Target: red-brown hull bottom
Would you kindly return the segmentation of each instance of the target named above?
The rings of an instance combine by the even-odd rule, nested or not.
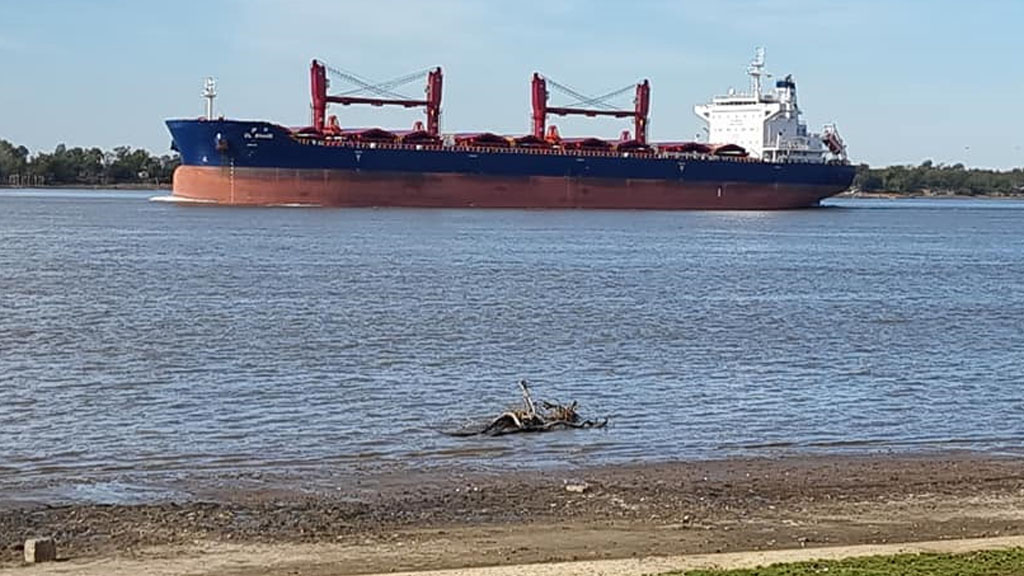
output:
[[[173,195],[181,199],[231,205],[251,205],[255,206],[301,204],[346,207],[523,208],[652,209],[673,210],[685,209],[754,210],[789,209],[816,206],[820,200],[844,191],[834,186],[776,184],[718,183],[637,180],[570,179],[559,177],[504,177],[458,174],[368,173],[332,170],[179,166],[174,173]]]

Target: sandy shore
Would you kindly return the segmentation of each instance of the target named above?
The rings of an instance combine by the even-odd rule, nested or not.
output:
[[[879,192],[845,191],[835,196],[837,198],[885,199],[939,199],[962,200],[992,199],[996,200],[1017,199],[1017,200],[1024,199],[1024,195],[1020,194],[987,194],[969,195],[953,194],[919,193]]]
[[[379,573],[394,576],[575,576],[646,576],[697,569],[747,569],[774,564],[819,560],[834,560],[870,556],[925,553],[961,554],[985,550],[1003,550],[1024,547],[1024,536],[929,541],[912,543],[843,546],[757,551],[528,564],[511,564],[482,567]],[[336,573],[332,566],[349,558],[350,548],[337,544],[316,544],[237,545],[214,543],[201,543],[188,547],[153,547],[130,558],[116,557],[46,564],[30,567],[0,569],[0,573],[23,576],[135,576],[141,574],[152,576],[236,574],[299,574],[328,576]]]
[[[200,501],[124,506],[18,506],[0,510],[0,566],[20,574],[18,545],[25,536],[46,535],[56,537],[61,555],[70,559],[38,573],[115,573],[119,564],[153,573],[193,573],[341,575],[518,564],[607,560],[959,539],[1003,537],[1024,534],[1024,461],[969,455],[922,456],[815,457],[624,466],[562,472],[515,473],[501,476],[452,473],[371,479],[314,494],[286,489],[222,491]]]
[[[137,191],[160,190],[171,190],[172,186],[171,182],[157,184],[151,183],[130,183],[108,184],[57,184],[26,186],[0,185],[0,189],[13,190],[79,190],[102,191]]]

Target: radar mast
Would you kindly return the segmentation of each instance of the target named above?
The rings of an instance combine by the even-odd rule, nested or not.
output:
[[[751,86],[752,94],[758,102],[762,97],[762,84],[761,80],[762,76],[770,76],[764,72],[765,62],[765,49],[762,47],[756,47],[755,56],[748,68],[748,73],[751,77]]]

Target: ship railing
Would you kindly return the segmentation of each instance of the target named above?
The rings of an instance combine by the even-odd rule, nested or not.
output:
[[[468,152],[476,154],[517,154],[604,158],[632,158],[645,159],[652,158],[678,160],[695,160],[742,163],[783,163],[790,164],[814,163],[793,158],[785,159],[781,158],[773,162],[756,157],[724,156],[691,152],[670,152],[654,150],[646,151],[628,151],[534,147],[530,146],[508,146],[510,147],[435,144],[390,142],[363,142],[340,138],[295,138],[300,144],[361,149],[454,152]]]

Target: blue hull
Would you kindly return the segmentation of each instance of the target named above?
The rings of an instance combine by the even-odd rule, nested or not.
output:
[[[855,168],[844,164],[770,163],[753,160],[678,154],[636,154],[605,152],[556,152],[526,149],[496,149],[464,147],[425,147],[340,143],[314,139],[299,139],[289,130],[268,122],[221,120],[169,120],[167,124],[186,171],[193,169],[180,191],[176,177],[175,195],[226,203],[277,203],[292,200],[316,204],[359,205],[428,205],[415,197],[417,191],[436,199],[441,190],[424,191],[425,182],[466,188],[454,191],[451,205],[563,206],[566,200],[545,201],[543,196],[525,192],[523,202],[513,201],[516,186],[545,186],[563,196],[558,180],[576,187],[597,186],[603,193],[616,186],[623,188],[621,203],[602,195],[600,207],[628,207],[650,201],[640,199],[643,194],[677,194],[678,201],[659,199],[655,204],[634,206],[657,208],[787,208],[818,204],[819,199],[845,191],[853,180]],[[392,193],[378,202],[358,189],[361,182],[378,181],[390,178],[411,194],[408,204]],[[505,181],[509,202],[494,204],[488,197],[474,204],[469,187],[496,186]],[[234,190],[244,183],[249,200],[234,201],[221,190],[204,190],[229,185]],[[713,198],[687,198],[688,191],[723,197],[723,190],[730,191],[734,202],[707,205]],[[338,179],[337,190],[315,184],[324,180]],[[635,189],[637,201],[631,203],[627,189]],[[771,202],[770,194],[778,195],[778,202]],[[281,189],[279,196],[272,193],[275,186]]]

